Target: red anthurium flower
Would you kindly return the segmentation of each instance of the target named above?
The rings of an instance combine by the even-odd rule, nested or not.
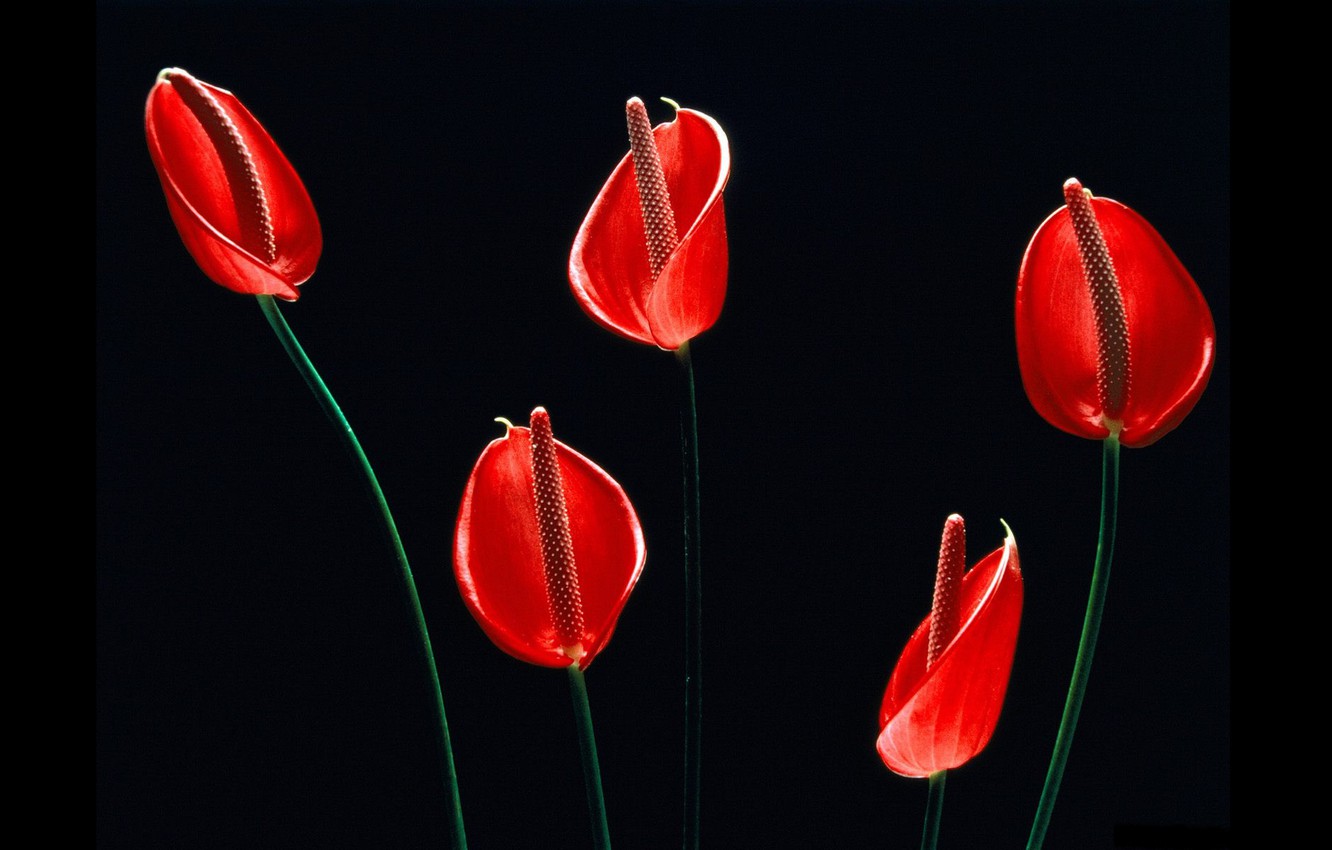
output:
[[[271,295],[293,301],[299,296],[296,288],[313,274],[322,249],[322,234],[313,204],[295,170],[260,123],[230,92],[199,81],[179,68],[167,68],[160,73],[146,104],[145,125],[149,150],[160,179],[171,215],[187,248],[207,276],[224,287],[246,294]]]
[[[1016,300],[1016,328],[1019,363],[1024,385],[1033,406],[1050,424],[1078,436],[1102,440],[1114,432],[1126,447],[1148,446],[1177,426],[1194,406],[1208,382],[1214,359],[1215,331],[1210,311],[1197,285],[1156,230],[1138,214],[1117,201],[1091,196],[1075,178],[1064,185],[1066,204],[1041,223],[1026,251],[1019,275]]]
[[[643,102],[633,97],[626,106],[631,148],[599,193],[576,236],[569,263],[569,275],[574,294],[585,311],[603,327],[628,338],[673,351],[714,324],[720,314],[726,290],[728,251],[722,195],[730,170],[729,140],[717,122],[701,112],[676,107],[676,120],[651,128]]]
[[[553,438],[548,413],[538,406],[531,414],[530,428],[508,427],[505,436],[490,443],[479,458],[468,482],[456,524],[454,546],[455,575],[469,610],[495,644],[518,659],[544,666],[586,668],[609,640],[619,615],[646,562],[644,541],[637,515],[622,488],[595,463]]]
[[[945,523],[932,611],[911,636],[892,673],[882,701],[877,749],[886,766],[898,774],[918,778],[962,765],[987,746],[1001,711],[1013,661],[1023,601],[1023,586],[1016,543],[1010,530],[1001,546],[965,573],[965,532],[962,518],[954,513]]]

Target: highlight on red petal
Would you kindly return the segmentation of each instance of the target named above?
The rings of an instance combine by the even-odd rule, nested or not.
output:
[[[491,640],[502,650],[526,662],[549,667],[588,666],[610,639],[621,611],[642,570],[646,554],[641,526],[633,507],[620,485],[590,459],[550,436],[549,416],[541,407],[533,411],[532,428],[512,427],[484,449],[468,480],[454,531],[454,574],[468,609]],[[553,486],[563,498],[563,514],[552,491]]]
[[[655,145],[679,239],[658,274],[653,274],[633,153],[625,155],[599,193],[576,235],[569,263],[570,286],[581,307],[603,327],[630,339],[673,351],[714,324],[721,312],[727,284],[728,250],[722,194],[730,172],[730,156],[727,136],[715,119],[694,110],[677,108],[675,120],[652,128],[650,138]]]
[[[926,618],[913,633],[893,670],[881,704],[877,751],[887,767],[902,776],[921,777],[962,765],[979,753],[989,741],[999,718],[1013,662],[1023,603],[1023,584],[1015,539],[1010,530],[1002,546],[982,559],[963,576],[957,599],[960,618],[958,631],[932,665],[928,660],[932,615]]]
[[[1210,310],[1196,283],[1157,231],[1133,210],[1115,200],[1087,196],[1075,179],[1066,183],[1066,196],[1094,223],[1081,244],[1068,203],[1048,217],[1035,232],[1022,261],[1016,295],[1016,334],[1019,364],[1025,390],[1038,413],[1057,428],[1082,437],[1104,440],[1117,426],[1120,442],[1129,447],[1148,446],[1176,427],[1196,404],[1210,377],[1215,355],[1215,329]],[[1104,361],[1119,352],[1102,344],[1105,326],[1117,320],[1093,292],[1096,279],[1116,280],[1126,341],[1124,386],[1109,388],[1123,390],[1118,417],[1106,410],[1103,375],[1118,373]],[[1101,234],[1105,255],[1085,243],[1097,230]],[[1098,333],[1098,310],[1103,328]]]
[[[266,130],[229,91],[204,83],[179,68],[163,69],[146,102],[145,125],[148,147],[164,191],[171,216],[188,251],[210,279],[237,292],[297,300],[297,287],[313,275],[322,249],[322,235],[316,212],[301,179]]]

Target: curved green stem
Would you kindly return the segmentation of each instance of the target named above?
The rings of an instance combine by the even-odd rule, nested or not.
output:
[[[1116,534],[1120,444],[1116,434],[1104,440],[1102,469],[1103,473],[1100,526],[1095,563],[1082,633],[1068,694],[1052,757],[1027,846],[1029,850],[1038,850],[1042,847],[1067,762],[1076,726],[1085,694],[1105,603]]]
[[[426,664],[434,694],[444,781],[451,797],[453,846],[458,850],[466,850],[466,840],[454,761],[438,672],[420,600],[406,554],[385,496],[370,463],[351,426],[279,311],[275,300],[270,296],[261,295],[256,297],[264,314],[285,350],[326,414],[337,429],[345,447],[359,466],[370,494],[378,506],[384,530],[398,563],[408,603],[415,621],[421,655]]]
[[[942,770],[929,775],[929,790],[921,846],[922,850],[936,850],[944,798],[945,782],[947,774],[947,770]]]
[[[611,846],[594,731],[584,674],[575,664],[567,668],[576,722],[594,845],[597,850],[610,850]]]
[[[701,673],[702,661],[701,616],[702,605],[701,566],[699,551],[700,488],[697,415],[694,375],[688,341],[675,351],[681,367],[681,426],[684,485],[685,620],[685,773],[683,847],[687,850],[698,850],[700,843],[701,727]]]

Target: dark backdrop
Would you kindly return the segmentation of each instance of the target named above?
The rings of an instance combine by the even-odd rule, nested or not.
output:
[[[1021,847],[1041,788],[1076,644],[1096,540],[1100,446],[1053,430],[1027,404],[1014,355],[1011,305],[1021,252],[1070,176],[1137,209],[1166,237],[1212,304],[1220,340],[1212,383],[1189,419],[1154,447],[1124,452],[1120,541],[1091,688],[1047,845],[1055,850],[1137,845],[1131,827],[1191,826],[1194,840],[1230,825],[1230,354],[1229,3],[523,3],[100,4],[97,11],[98,330],[97,828],[99,847],[445,847],[448,839],[426,687],[390,553],[341,445],[251,300],[208,282],[176,236],[143,141],[142,105],[160,67],[176,65],[237,94],[273,134],[305,179],[327,240],[319,271],[284,312],[361,437],[391,501],[413,564],[440,666],[473,848],[588,847],[587,816],[565,675],[519,662],[493,648],[462,606],[450,569],[452,524],[468,470],[499,425],[545,404],[562,439],[595,459],[624,485],[644,520],[649,562],[610,645],[588,671],[612,833],[622,849],[677,846],[682,775],[680,470],[674,358],[603,332],[578,309],[564,275],[570,242],[597,189],[626,148],[622,103],[642,95],[657,123],[670,117],[660,95],[714,115],[731,137],[730,288],[722,320],[693,343],[701,424],[706,649],[703,831],[706,847],[909,847],[917,844],[927,785],[889,773],[874,752],[878,701],[901,645],[928,609],[940,528],[950,511],[968,518],[973,561],[1000,543],[1003,517],[1017,533],[1027,585],[1025,614],[1007,704],[989,749],[949,778],[942,847]]]

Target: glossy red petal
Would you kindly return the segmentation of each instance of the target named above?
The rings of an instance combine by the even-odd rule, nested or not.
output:
[[[564,668],[572,662],[561,647],[549,610],[534,497],[530,429],[515,427],[485,448],[469,479],[458,516],[454,544],[455,576],[469,610],[493,642],[507,653],[532,664]],[[643,568],[646,553],[639,519],[622,488],[595,463],[557,440],[557,446],[582,601],[584,621],[582,670],[586,668],[611,637],[618,617]]]
[[[1098,197],[1090,200],[1118,277],[1128,328],[1131,374],[1119,440],[1127,447],[1150,445],[1178,425],[1197,402],[1209,378],[1214,359],[1215,331],[1211,313],[1196,283],[1155,229],[1137,213],[1117,201]],[[1091,298],[1084,276],[1068,208],[1062,206],[1039,227],[1028,246],[1019,275],[1016,303],[1016,325],[1018,356],[1024,387],[1036,411],[1052,425],[1075,435],[1095,439],[1108,437],[1097,392],[1097,338]]]
[[[650,273],[641,209],[630,156],[626,154],[602,188],[576,236],[569,264],[570,286],[583,309],[602,326],[627,338],[673,351],[714,324],[720,314],[726,291],[728,252],[722,195],[730,170],[729,144],[725,133],[711,117],[692,110],[679,109],[674,121],[655,127],[653,135],[663,166],[681,241],[656,279]]]
[[[1016,545],[1011,535],[1002,547],[989,554],[964,576],[960,596],[964,617],[961,629],[936,663],[927,669],[930,617],[924,620],[910,638],[891,676],[881,706],[878,751],[886,766],[898,774],[917,778],[960,766],[980,752],[990,740],[1001,710],[1013,661],[1023,602],[1023,584]]]
[[[220,285],[245,294],[266,294],[296,301],[299,286],[313,275],[322,249],[322,234],[314,206],[299,176],[265,129],[230,92],[198,81],[179,69],[164,70],[149,95],[145,112],[145,128],[150,153],[161,182],[170,212],[185,245],[205,274]],[[212,96],[246,148],[267,201],[276,255],[270,259],[243,234],[236,193],[214,141],[170,78],[191,80]]]

